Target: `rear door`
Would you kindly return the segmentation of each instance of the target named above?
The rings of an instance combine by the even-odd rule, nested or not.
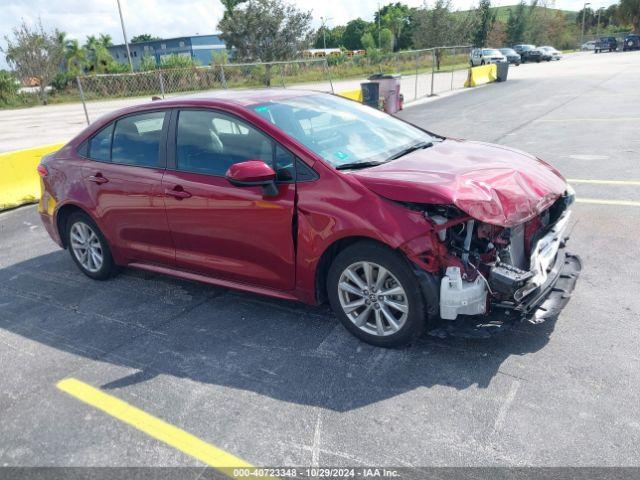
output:
[[[293,239],[293,222],[295,203],[295,183],[292,173],[294,157],[262,132],[238,117],[212,109],[183,109],[173,115],[169,167],[163,179],[167,215],[176,250],[176,265],[182,269],[233,281],[281,290],[293,290],[295,283],[295,254]],[[232,164],[248,160],[261,160],[273,166],[276,161],[283,167],[279,173],[278,195],[265,197],[262,187],[240,187],[231,185],[224,176]]]
[[[85,143],[80,152],[88,159],[83,168],[83,178],[100,226],[114,250],[128,262],[141,262],[173,266],[175,254],[164,207],[162,183],[166,160],[166,134],[169,116],[166,111],[152,111],[122,117],[105,127]]]

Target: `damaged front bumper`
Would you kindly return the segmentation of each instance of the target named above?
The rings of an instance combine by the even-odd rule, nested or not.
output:
[[[566,232],[571,211],[567,210],[549,231],[538,241],[530,259],[530,271],[525,283],[514,290],[512,298],[507,300],[489,302],[490,312],[480,315],[460,315],[454,320],[438,320],[428,334],[440,337],[454,336],[470,338],[482,338],[490,336],[516,323],[524,321],[537,324],[556,317],[568,302],[582,268],[581,259],[577,256],[566,251],[568,237]]]

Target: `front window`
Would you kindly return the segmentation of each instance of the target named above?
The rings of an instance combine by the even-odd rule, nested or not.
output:
[[[438,140],[419,129],[372,108],[335,96],[324,94],[317,94],[264,103],[251,107],[256,113],[305,146],[335,167],[355,163],[384,162],[390,160],[396,155],[416,144],[432,142]]]
[[[492,55],[500,56],[501,54],[498,50],[492,49],[484,49],[483,51],[483,55],[488,56],[494,56]]]

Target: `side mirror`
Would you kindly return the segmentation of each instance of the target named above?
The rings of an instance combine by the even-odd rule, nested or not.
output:
[[[276,174],[274,170],[264,162],[260,160],[251,160],[231,165],[226,173],[226,178],[232,185],[240,187],[258,186],[262,186],[266,196],[274,196],[278,194],[278,188],[275,182]]]

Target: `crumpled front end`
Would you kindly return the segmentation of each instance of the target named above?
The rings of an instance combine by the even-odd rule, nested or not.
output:
[[[566,246],[569,238],[571,213],[569,207],[573,200],[573,191],[567,191],[547,208],[527,221],[508,227],[498,226],[477,220],[453,207],[423,206],[414,205],[413,208],[423,208],[425,217],[434,224],[434,233],[441,249],[437,260],[431,259],[431,264],[424,264],[439,276],[439,322],[430,333],[440,336],[486,337],[521,319],[537,324],[559,313],[567,302],[581,268],[580,258],[567,252]]]

